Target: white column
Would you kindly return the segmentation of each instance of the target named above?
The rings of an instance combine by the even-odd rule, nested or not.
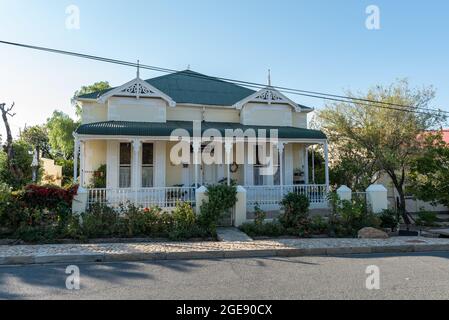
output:
[[[284,184],[287,185],[293,185],[294,169],[293,148],[293,144],[288,144],[285,146],[284,157],[284,165],[285,163],[284,172]]]
[[[75,183],[76,183],[78,176],[78,164],[79,150],[80,142],[78,138],[76,137],[75,136],[74,151],[74,165],[73,178]]]
[[[80,143],[80,186],[83,187],[85,186],[85,142],[81,140]]]
[[[280,178],[281,194],[283,195],[284,177],[284,161],[283,157],[284,151],[284,145],[286,145],[282,142],[280,142],[277,144],[277,148],[279,153],[279,162]]]
[[[193,152],[194,174],[194,180],[195,188],[198,188],[198,167],[200,163],[199,155],[201,146],[201,143],[197,141],[194,141],[193,144]]]
[[[134,196],[135,204],[137,207],[138,203],[138,192],[139,184],[140,186],[138,171],[139,173],[139,157],[141,146],[141,141],[137,139],[134,139],[132,143],[133,156],[132,159],[132,168],[131,172],[132,172],[131,184],[134,190]]]
[[[309,155],[308,151],[308,147],[306,144],[304,147],[304,162],[303,160],[304,166],[304,180],[306,185],[310,184],[309,183],[309,164],[308,159]]]
[[[324,144],[324,148],[325,166],[325,179],[326,189],[328,193],[329,191],[329,187],[330,183],[329,178],[329,165],[328,148],[328,144],[327,140]]]
[[[250,186],[254,185],[254,167],[255,159],[254,144],[250,143],[246,143],[245,153],[244,164],[244,185],[246,186]]]
[[[157,187],[166,187],[166,145],[166,141],[156,141],[154,144],[154,160],[155,158],[154,165],[155,170],[154,177],[154,186]]]
[[[228,186],[231,185],[231,175],[230,166],[232,162],[232,142],[226,140],[225,145],[226,162],[227,168],[227,182]]]

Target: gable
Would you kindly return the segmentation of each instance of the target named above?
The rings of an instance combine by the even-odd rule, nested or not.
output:
[[[144,98],[159,98],[166,101],[169,106],[175,106],[176,102],[170,97],[156,88],[155,88],[145,81],[144,81],[137,77],[137,78],[121,86],[108,91],[99,97],[98,100],[101,103],[105,103],[109,98],[114,97],[133,97],[137,99]]]

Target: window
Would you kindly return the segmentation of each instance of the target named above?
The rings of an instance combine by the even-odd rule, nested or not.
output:
[[[153,144],[145,143],[144,143],[142,147],[142,187],[146,188],[153,187],[153,168],[154,170],[153,161]]]
[[[131,143],[120,143],[120,153],[119,176],[119,188],[130,188],[131,186]]]

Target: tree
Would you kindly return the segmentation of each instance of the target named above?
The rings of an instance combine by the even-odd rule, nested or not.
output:
[[[20,139],[22,140],[32,147],[34,153],[37,161],[37,165],[33,167],[33,182],[37,182],[38,175],[40,164],[39,166],[41,151],[44,157],[48,157],[50,153],[49,144],[46,127],[44,126],[37,125],[35,126],[27,127],[21,132]]]
[[[109,82],[105,81],[101,81],[95,83],[91,85],[83,86],[78,90],[74,93],[74,95],[72,99],[72,104],[74,104],[76,111],[77,116],[80,117],[82,112],[80,105],[76,103],[76,98],[79,96],[87,94],[101,91],[105,91],[111,88]]]
[[[344,144],[351,144],[354,151],[367,163],[371,163],[373,167],[386,173],[390,178],[399,195],[399,205],[398,209],[407,224],[411,223],[405,209],[405,189],[408,171],[415,158],[420,155],[423,149],[422,141],[417,138],[421,133],[440,124],[444,119],[441,113],[431,112],[425,112],[431,100],[435,94],[433,88],[412,89],[406,80],[402,80],[387,87],[377,86],[369,90],[362,98],[371,101],[377,101],[390,104],[382,107],[374,102],[355,100],[350,103],[336,103],[328,105],[318,114],[324,131],[333,142],[337,141],[336,145],[338,149],[339,141]],[[348,96],[361,99],[349,92]]]
[[[0,151],[0,181],[6,183],[14,189],[17,190],[21,188],[32,181],[32,170],[31,165],[33,158],[31,154],[31,150],[30,146],[25,141],[19,140],[13,142],[14,156],[14,165],[19,172],[20,172],[20,176],[13,176],[11,173],[10,166],[8,162],[8,156],[6,151]]]
[[[79,123],[70,118],[68,115],[60,111],[54,111],[52,117],[48,119],[46,125],[48,132],[48,136],[52,154],[54,158],[62,157],[67,160],[73,158],[74,142],[73,133],[79,125]]]
[[[439,203],[449,207],[449,146],[443,141],[441,133],[425,135],[424,139],[425,147],[423,153],[412,163],[410,175],[410,184],[409,191],[413,193],[418,199],[431,202],[435,204]]]
[[[7,138],[6,143],[4,147],[6,153],[5,164],[11,177],[11,180],[14,184],[19,182],[23,178],[23,173],[18,165],[17,165],[15,157],[15,151],[13,143],[13,139],[8,119],[8,117],[14,117],[16,113],[12,113],[12,109],[14,108],[15,104],[13,103],[10,107],[6,107],[6,103],[0,103],[0,110],[2,114],[2,118],[5,126]]]

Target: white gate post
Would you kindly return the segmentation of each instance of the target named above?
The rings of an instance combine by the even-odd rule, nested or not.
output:
[[[388,209],[388,191],[383,185],[379,184],[374,184],[370,186],[369,186],[366,191],[367,199],[367,203],[370,207],[373,213],[377,214],[378,213],[382,213],[382,211]]]
[[[337,193],[339,197],[340,200],[344,200],[351,201],[352,199],[352,190],[348,187],[346,185],[342,185],[337,189]]]
[[[201,188],[196,189],[195,195],[196,205],[196,213],[198,216],[201,212],[200,209],[203,203],[204,202],[208,202],[207,188],[204,186],[199,187]]]
[[[235,205],[235,216],[234,225],[235,227],[239,227],[244,224],[247,220],[247,196],[245,188],[241,186],[237,186],[237,201]]]

